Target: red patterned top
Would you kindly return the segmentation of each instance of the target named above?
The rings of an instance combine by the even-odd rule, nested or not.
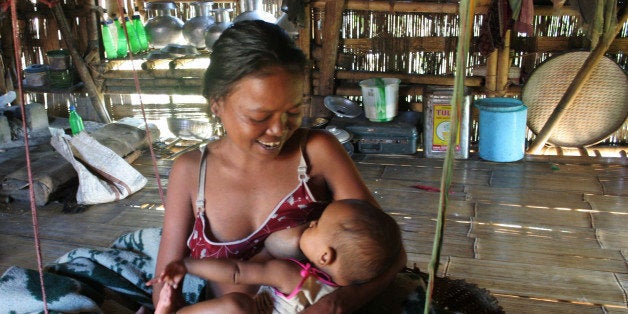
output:
[[[302,154],[301,161],[298,169],[300,182],[297,187],[282,200],[258,229],[248,236],[240,240],[228,242],[217,242],[210,240],[208,236],[208,222],[204,213],[204,180],[199,179],[199,190],[196,202],[197,210],[193,231],[188,239],[187,244],[191,251],[191,258],[235,258],[247,260],[262,250],[266,238],[273,232],[297,226],[319,218],[324,208],[324,203],[316,202],[307,185],[308,178],[307,173],[307,166]],[[198,178],[204,178],[206,149],[204,149],[201,164],[201,174]]]

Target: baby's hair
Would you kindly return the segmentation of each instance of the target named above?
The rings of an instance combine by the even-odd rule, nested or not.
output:
[[[338,201],[353,207],[360,213],[349,220],[342,222],[334,237],[334,245],[343,275],[353,284],[358,284],[370,281],[381,274],[397,260],[402,248],[401,232],[395,220],[381,209],[366,201],[354,199],[347,199]]]

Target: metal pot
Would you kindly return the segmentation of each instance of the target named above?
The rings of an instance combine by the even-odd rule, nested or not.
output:
[[[247,1],[242,1],[243,9],[242,8],[243,13],[239,14],[234,20],[233,22],[236,23],[240,21],[249,20],[262,20],[271,23],[276,23],[277,20],[275,16],[269,13],[262,10],[262,0],[245,0]]]
[[[182,20],[175,16],[171,15],[172,10],[176,12],[176,6],[174,2],[149,2],[147,5],[147,11],[154,16],[146,22],[145,27],[149,41],[153,48],[162,48],[171,43],[178,44],[183,43],[182,29],[184,24]]]
[[[343,146],[349,155],[350,156],[354,155],[353,154],[355,149],[352,142],[351,143],[352,135],[347,131],[339,128],[336,126],[330,125],[325,128],[325,130],[326,130],[334,135]]]
[[[215,13],[215,23],[211,24],[207,29],[205,33],[205,41],[206,47],[209,51],[213,45],[220,36],[225,29],[232,25],[230,18],[231,9],[218,9],[214,11]]]
[[[213,2],[195,2],[190,5],[196,10],[196,16],[185,22],[182,30],[183,36],[188,43],[200,49],[204,49],[206,46],[205,37],[205,33],[208,27],[215,22],[215,20],[211,13]]]

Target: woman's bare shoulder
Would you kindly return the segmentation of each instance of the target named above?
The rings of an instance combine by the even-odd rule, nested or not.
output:
[[[177,169],[182,168],[188,170],[193,167],[198,168],[200,163],[201,153],[200,149],[196,149],[185,153],[179,156],[174,160],[173,164],[173,168]]]

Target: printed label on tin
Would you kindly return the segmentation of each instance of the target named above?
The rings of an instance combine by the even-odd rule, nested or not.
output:
[[[433,110],[433,136],[432,151],[443,152],[447,150],[448,143],[450,135],[451,119],[451,105],[434,105]],[[458,130],[457,138],[456,143],[456,151],[460,150],[460,130]]]

